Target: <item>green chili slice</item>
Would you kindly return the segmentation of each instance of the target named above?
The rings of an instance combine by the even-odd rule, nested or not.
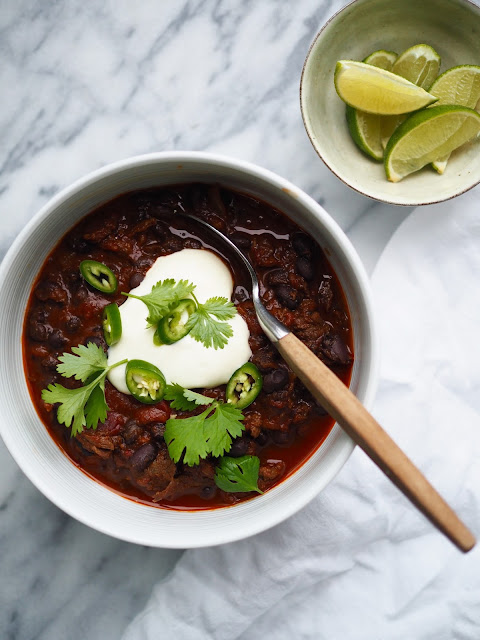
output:
[[[190,317],[196,308],[196,304],[194,300],[185,298],[179,301],[176,307],[166,316],[160,320],[154,336],[154,343],[158,345],[165,344],[172,344],[178,341],[187,335],[190,330],[185,327]]]
[[[257,397],[261,390],[263,385],[263,379],[261,374],[257,367],[252,362],[247,362],[234,372],[229,381],[226,388],[226,401],[239,409],[243,409],[251,404]]]
[[[148,362],[141,360],[131,360],[127,363],[126,370],[126,383],[129,390],[133,397],[145,404],[153,404],[161,401],[164,396],[166,387],[166,381],[164,376],[160,370],[154,365]]]
[[[122,326],[121,315],[118,307],[115,303],[111,303],[104,308],[102,322],[105,340],[108,346],[111,346],[115,344],[120,340],[122,333]]]
[[[105,264],[92,260],[83,260],[79,266],[80,272],[86,282],[96,289],[104,293],[115,293],[118,285],[117,279],[114,273]]]

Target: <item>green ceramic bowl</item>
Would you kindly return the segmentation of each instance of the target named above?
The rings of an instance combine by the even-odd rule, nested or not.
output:
[[[383,165],[370,159],[359,150],[350,137],[345,118],[345,105],[336,94],[333,79],[336,62],[341,59],[362,60],[373,51],[381,49],[392,50],[398,53],[415,44],[422,43],[430,44],[438,51],[442,60],[440,72],[459,64],[480,64],[480,6],[467,0],[356,0],[334,15],[317,35],[306,58],[301,79],[300,94],[301,109],[306,130],[314,148],[330,170],[347,185],[366,196],[389,203],[401,205],[421,205],[444,201],[468,190],[480,182],[480,138],[453,153],[444,174],[440,175],[427,167],[395,184],[387,182]]]

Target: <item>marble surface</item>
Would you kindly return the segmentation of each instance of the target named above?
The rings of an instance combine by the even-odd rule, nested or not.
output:
[[[15,236],[43,204],[60,189],[93,169],[124,157],[158,150],[185,149],[215,151],[256,162],[290,179],[321,203],[348,234],[370,272],[389,238],[410,211],[367,200],[344,186],[323,165],[309,144],[301,119],[298,94],[302,65],[312,39],[326,19],[345,3],[341,0],[298,0],[294,3],[280,0],[144,0],[134,3],[129,0],[0,1],[0,73],[2,92],[0,115],[0,258],[4,256]],[[181,552],[145,548],[118,541],[81,525],[57,509],[26,479],[0,441],[0,638],[13,640],[118,639],[133,616],[144,606],[153,585],[173,567]]]

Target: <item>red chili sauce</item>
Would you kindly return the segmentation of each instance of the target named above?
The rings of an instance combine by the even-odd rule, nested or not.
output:
[[[81,470],[130,499],[170,509],[197,509],[227,506],[255,496],[251,493],[229,493],[218,489],[214,481],[216,459],[209,457],[193,468],[171,460],[163,436],[170,409],[168,401],[148,406],[116,390],[107,380],[105,390],[109,412],[105,422],[72,438],[69,429],[56,420],[56,407],[42,402],[41,391],[55,381],[70,389],[81,384],[56,372],[58,357],[77,345],[93,342],[106,349],[101,323],[103,307],[112,302],[120,304],[126,299],[119,293],[137,287],[156,258],[187,248],[205,248],[215,251],[229,264],[235,281],[233,301],[249,328],[252,359],[263,375],[265,385],[256,400],[244,411],[244,435],[234,440],[228,456],[257,455],[260,459],[259,488],[264,492],[291,474],[320,446],[332,428],[334,422],[314,400],[278,354],[260,328],[251,302],[249,277],[217,239],[210,236],[203,226],[175,213],[192,212],[229,236],[250,260],[259,277],[261,296],[268,310],[297,335],[320,358],[348,385],[353,365],[352,332],[347,303],[337,278],[319,245],[287,217],[264,202],[217,185],[190,184],[125,193],[88,214],[63,237],[46,260],[36,280],[27,306],[23,336],[24,366],[33,403],[55,442]],[[104,295],[85,282],[79,271],[79,263],[87,258],[106,264],[116,274],[119,284],[116,294]],[[225,399],[225,385],[211,390],[199,390],[219,399]]]

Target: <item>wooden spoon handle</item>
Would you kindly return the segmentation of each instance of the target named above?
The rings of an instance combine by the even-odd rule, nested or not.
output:
[[[313,354],[300,340],[291,333],[279,340],[276,345],[281,355],[312,394],[328,412],[416,507],[463,552],[469,551],[476,543],[474,536],[418,469],[388,435],[354,395],[324,363]]]

